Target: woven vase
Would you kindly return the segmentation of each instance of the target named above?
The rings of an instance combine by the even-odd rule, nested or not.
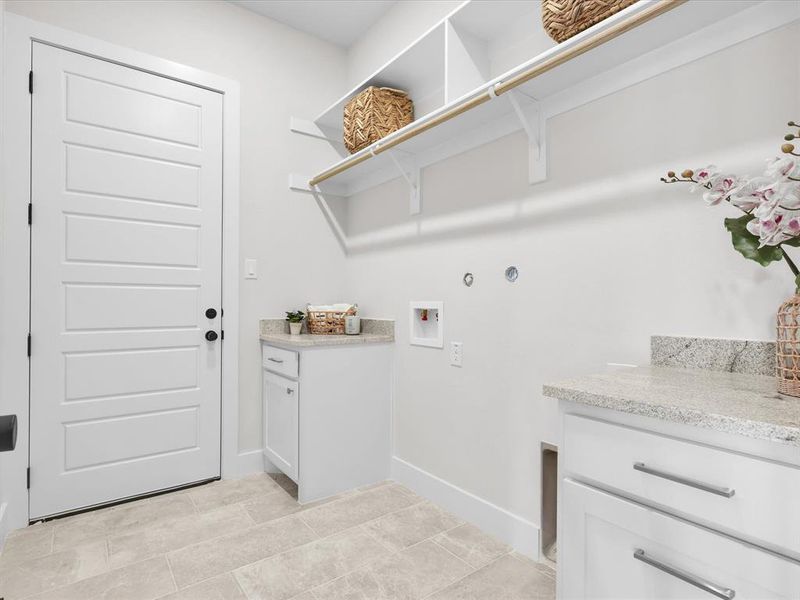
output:
[[[796,294],[780,306],[777,315],[776,371],[779,392],[791,396],[800,397],[800,294]]]

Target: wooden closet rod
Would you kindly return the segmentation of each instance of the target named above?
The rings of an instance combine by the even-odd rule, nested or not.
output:
[[[479,94],[429,119],[423,121],[417,126],[411,125],[407,130],[383,143],[379,142],[370,151],[352,158],[315,176],[308,183],[312,187],[408,140],[461,114],[511,90],[619,36],[688,1],[689,0],[659,0],[643,10],[586,39],[505,81],[500,81]]]

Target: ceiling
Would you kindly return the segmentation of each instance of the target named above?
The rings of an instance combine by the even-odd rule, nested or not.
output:
[[[344,48],[348,48],[385,13],[395,4],[396,0],[228,0],[242,7],[333,43]]]

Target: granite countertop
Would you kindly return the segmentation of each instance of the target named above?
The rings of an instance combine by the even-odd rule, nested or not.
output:
[[[623,368],[602,374],[589,375],[543,386],[544,395],[554,398],[723,432],[800,447],[800,399],[777,394],[775,377],[749,373],[668,366],[644,366]],[[654,339],[653,355],[657,352]]]
[[[300,336],[291,336],[288,331],[288,325],[284,319],[264,319],[260,321],[260,340],[269,343],[284,347],[299,348],[390,343],[394,343],[394,320],[384,319],[373,319],[361,318],[362,330],[359,335],[310,335],[304,330]]]
[[[604,374],[590,375],[544,386],[544,394],[553,398],[655,418],[764,440],[791,444],[800,447],[800,399],[777,394],[775,377],[668,367],[629,367]]]

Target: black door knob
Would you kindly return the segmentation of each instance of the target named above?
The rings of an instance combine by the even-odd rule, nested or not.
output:
[[[212,319],[216,318],[217,314],[217,310],[213,308],[209,308],[205,311],[205,315],[208,319]]]
[[[210,330],[205,333],[205,339],[212,342],[218,339],[218,335],[215,331],[211,330]]]

